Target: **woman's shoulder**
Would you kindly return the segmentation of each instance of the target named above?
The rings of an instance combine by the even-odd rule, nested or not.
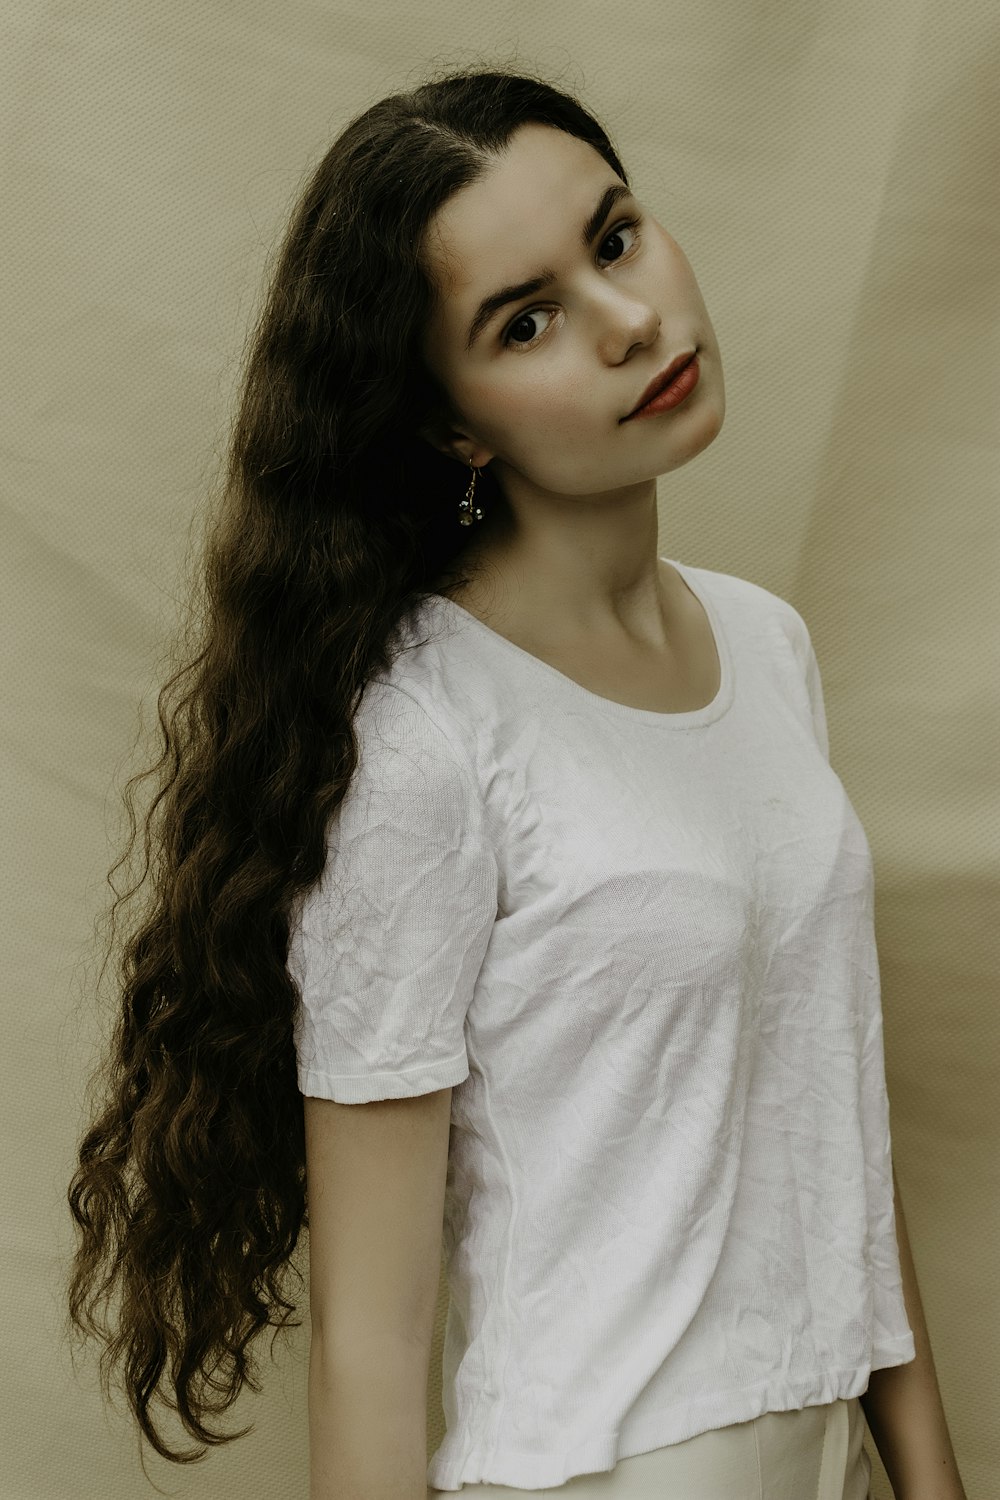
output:
[[[400,626],[388,664],[366,682],[355,711],[355,729],[369,746],[391,754],[439,754],[447,745],[459,759],[469,759],[476,716],[463,691],[463,673],[455,670],[454,649],[447,644],[458,632],[446,606],[429,599],[413,609]]]
[[[736,611],[775,618],[794,634],[805,627],[801,614],[787,598],[762,584],[744,576],[689,563],[680,563],[681,568],[695,579],[711,597],[713,601]]]

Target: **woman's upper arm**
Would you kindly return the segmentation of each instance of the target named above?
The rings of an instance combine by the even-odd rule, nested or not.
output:
[[[304,1096],[312,1332],[331,1350],[351,1351],[369,1347],[372,1340],[415,1344],[429,1353],[440,1274],[441,1240],[448,1159],[452,1087],[425,1094],[363,1103],[342,1104],[326,1098]]]

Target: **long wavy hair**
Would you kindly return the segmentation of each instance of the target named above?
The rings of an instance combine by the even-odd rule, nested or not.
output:
[[[168,1461],[195,1463],[207,1449],[171,1449],[150,1417],[156,1395],[199,1443],[219,1446],[253,1430],[222,1434],[204,1425],[234,1404],[244,1384],[260,1392],[252,1343],[264,1328],[300,1327],[286,1284],[302,1226],[308,1229],[303,1107],[297,1081],[292,1022],[301,997],[287,966],[291,907],[323,874],[330,820],[347,792],[358,758],[352,720],[366,686],[402,649],[398,628],[443,581],[463,587],[462,551],[503,521],[505,497],[487,469],[480,479],[486,519],[472,528],[456,524],[469,471],[418,434],[423,423],[451,408],[421,356],[421,336],[438,293],[424,257],[424,232],[440,205],[487,170],[521,124],[550,124],[591,144],[625,182],[625,173],[605,131],[578,101],[540,78],[501,70],[450,72],[380,101],[350,122],[313,171],[291,216],[251,335],[226,460],[190,589],[157,703],[162,754],[124,787],[132,835],[109,875],[111,932],[97,984],[116,953],[113,1027],[88,1086],[87,1120],[67,1196],[78,1239],[69,1277],[66,1333],[71,1341],[101,1340],[101,1391],[122,1386],[141,1436]],[[144,869],[120,892],[113,877],[133,856],[137,833],[134,788],[154,778],[144,822]],[[116,946],[119,907],[141,895],[125,935]]]

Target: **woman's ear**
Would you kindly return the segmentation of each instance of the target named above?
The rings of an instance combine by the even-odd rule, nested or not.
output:
[[[434,418],[429,420],[418,428],[418,435],[433,447],[449,456],[456,457],[453,445],[457,434],[447,428],[446,424],[439,419]]]
[[[439,418],[430,418],[417,429],[419,436],[445,455],[454,459],[465,468],[473,464],[477,467],[483,467],[494,455],[480,448],[475,441],[466,434],[448,425],[446,420]]]

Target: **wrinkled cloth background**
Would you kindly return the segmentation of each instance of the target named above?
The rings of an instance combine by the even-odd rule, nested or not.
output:
[[[834,762],[873,845],[893,1145],[949,1424],[970,1500],[999,1493],[997,1223],[998,448],[1000,444],[1000,10],[986,0],[637,1],[621,7],[589,0],[336,4],[329,0],[175,0],[161,8],[130,0],[7,0],[0,15],[2,542],[3,977],[0,1409],[5,1430],[0,1500],[127,1500],[149,1493],[123,1413],[103,1411],[93,1367],[74,1375],[60,1335],[63,1272],[73,1239],[65,1197],[95,1045],[93,932],[124,823],[120,788],[151,750],[165,636],[174,625],[190,533],[221,460],[240,353],[265,262],[307,174],[348,119],[383,94],[420,82],[425,67],[519,62],[578,92],[609,129],[640,197],[682,244],[697,273],[722,349],[729,407],[723,431],[704,455],[660,480],[661,553],[750,578],[790,599],[807,621],[821,666]],[[307,1303],[302,1328],[265,1364],[262,1396],[245,1393],[225,1427],[256,1430],[189,1469],[171,1467],[147,1450],[149,1475],[176,1497],[303,1497],[307,1491]],[[431,1452],[443,1436],[439,1366],[447,1292],[442,1280],[427,1421]],[[891,1494],[869,1433],[875,1500]]]

